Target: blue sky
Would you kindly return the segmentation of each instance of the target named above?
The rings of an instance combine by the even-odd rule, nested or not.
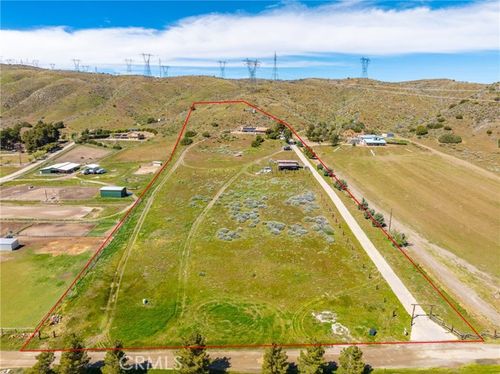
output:
[[[395,81],[429,78],[445,78],[481,82],[499,81],[499,4],[495,1],[311,1],[304,2],[243,1],[161,1],[149,2],[119,1],[102,2],[92,1],[3,1],[1,7],[2,61],[38,61],[40,67],[73,68],[72,58],[81,60],[80,64],[88,69],[116,73],[126,73],[125,58],[133,59],[133,73],[143,73],[142,53],[151,53],[152,74],[159,74],[159,63],[170,66],[168,75],[200,74],[219,75],[217,59],[227,60],[226,78],[246,77],[247,71],[242,62],[244,58],[257,58],[262,62],[257,77],[268,78],[272,77],[272,57],[275,51],[278,55],[279,78],[294,79],[309,77],[340,78],[361,76],[360,56],[370,56],[369,77],[382,80]]]

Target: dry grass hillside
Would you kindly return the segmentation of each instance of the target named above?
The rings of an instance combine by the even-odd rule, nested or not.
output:
[[[415,137],[410,130],[418,125],[432,122],[439,116],[445,119],[444,124],[453,130],[435,129],[419,141],[473,162],[495,172],[500,172],[500,163],[498,159],[498,145],[500,117],[500,83],[488,85],[447,80],[427,80],[398,83],[388,83],[363,79],[328,80],[318,79],[273,82],[260,80],[256,88],[246,80],[226,80],[203,76],[192,76],[168,78],[148,78],[140,76],[119,76],[61,71],[52,71],[23,66],[2,65],[0,77],[1,90],[2,126],[8,126],[24,120],[31,122],[41,119],[48,121],[65,121],[70,132],[99,127],[113,128],[136,127],[138,123],[144,123],[149,116],[160,120],[153,125],[167,132],[170,124],[182,121],[191,102],[197,100],[211,100],[246,99],[291,122],[296,128],[301,129],[311,123],[341,119],[362,121],[369,128],[396,132],[402,136]],[[445,131],[453,131],[465,140],[459,145],[438,146],[437,138]],[[240,115],[227,111],[227,121],[241,121]]]

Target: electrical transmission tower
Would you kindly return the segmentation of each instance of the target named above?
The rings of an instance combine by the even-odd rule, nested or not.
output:
[[[256,71],[257,69],[260,65],[260,61],[256,59],[255,60],[251,60],[247,58],[244,61],[248,69],[249,74],[249,78],[252,83],[256,84]]]
[[[132,64],[133,60],[131,59],[125,59],[126,67],[126,71],[127,73],[131,73],[132,71]]]
[[[161,70],[161,76],[166,77],[168,77],[168,74],[169,66],[163,65],[160,66]]]
[[[32,60],[32,66],[37,67],[39,66],[39,60],[35,59],[36,60]]]
[[[225,70],[227,61],[225,60],[219,60],[218,63],[219,63],[220,71],[220,76],[221,78],[225,78]]]
[[[78,59],[73,59],[73,60],[75,71],[79,71],[80,69],[80,61],[82,60]]]
[[[151,76],[150,59],[152,55],[150,54],[142,53],[142,56],[145,64],[144,67],[144,75],[147,76]]]
[[[275,51],[274,55],[273,66],[273,75],[272,79],[276,81],[277,79],[278,81],[278,76],[277,59],[277,55]]]
[[[55,66],[55,64],[53,63],[48,64],[50,65],[51,70],[54,70]]]
[[[359,60],[361,61],[362,71],[362,77],[364,78],[368,78],[368,66],[370,62],[370,59],[366,57],[363,57]]]

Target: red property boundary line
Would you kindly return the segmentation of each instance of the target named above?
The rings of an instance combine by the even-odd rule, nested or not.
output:
[[[164,170],[171,162],[190,119],[192,112],[196,110],[196,106],[213,105],[244,104],[288,128],[301,143],[304,147],[308,149],[329,173],[332,179],[342,184],[342,182],[300,136],[292,126],[285,121],[250,103],[245,100],[229,100],[225,101],[196,101],[192,103],[184,121],[173,148],[167,160],[154,176],[112,231],[105,239],[68,287],[42,319],[20,349],[21,352],[55,352],[78,351],[110,351],[116,349],[112,347],[100,348],[66,349],[25,349],[29,344],[55,310],[84,275],[97,261],[99,256],[114,237],[115,233],[121,228],[126,220],[141,201]],[[372,221],[419,272],[439,295],[455,312],[466,325],[476,334],[478,339],[470,340],[413,341],[377,342],[335,343],[313,344],[301,343],[279,344],[284,347],[330,346],[365,345],[383,345],[416,344],[457,343],[480,343],[485,341],[482,336],[434,283],[430,278],[395,240],[374,218],[369,211],[365,210]],[[206,348],[213,349],[264,348],[272,346],[272,344],[241,344],[239,345],[207,345]],[[134,347],[122,348],[126,350],[147,350],[176,349],[185,348],[185,346],[158,346],[154,347]],[[360,208],[361,204],[348,188],[342,188],[356,204]]]

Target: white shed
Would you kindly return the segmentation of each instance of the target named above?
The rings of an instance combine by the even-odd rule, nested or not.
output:
[[[20,246],[17,238],[0,238],[0,251],[12,251],[16,249]]]

